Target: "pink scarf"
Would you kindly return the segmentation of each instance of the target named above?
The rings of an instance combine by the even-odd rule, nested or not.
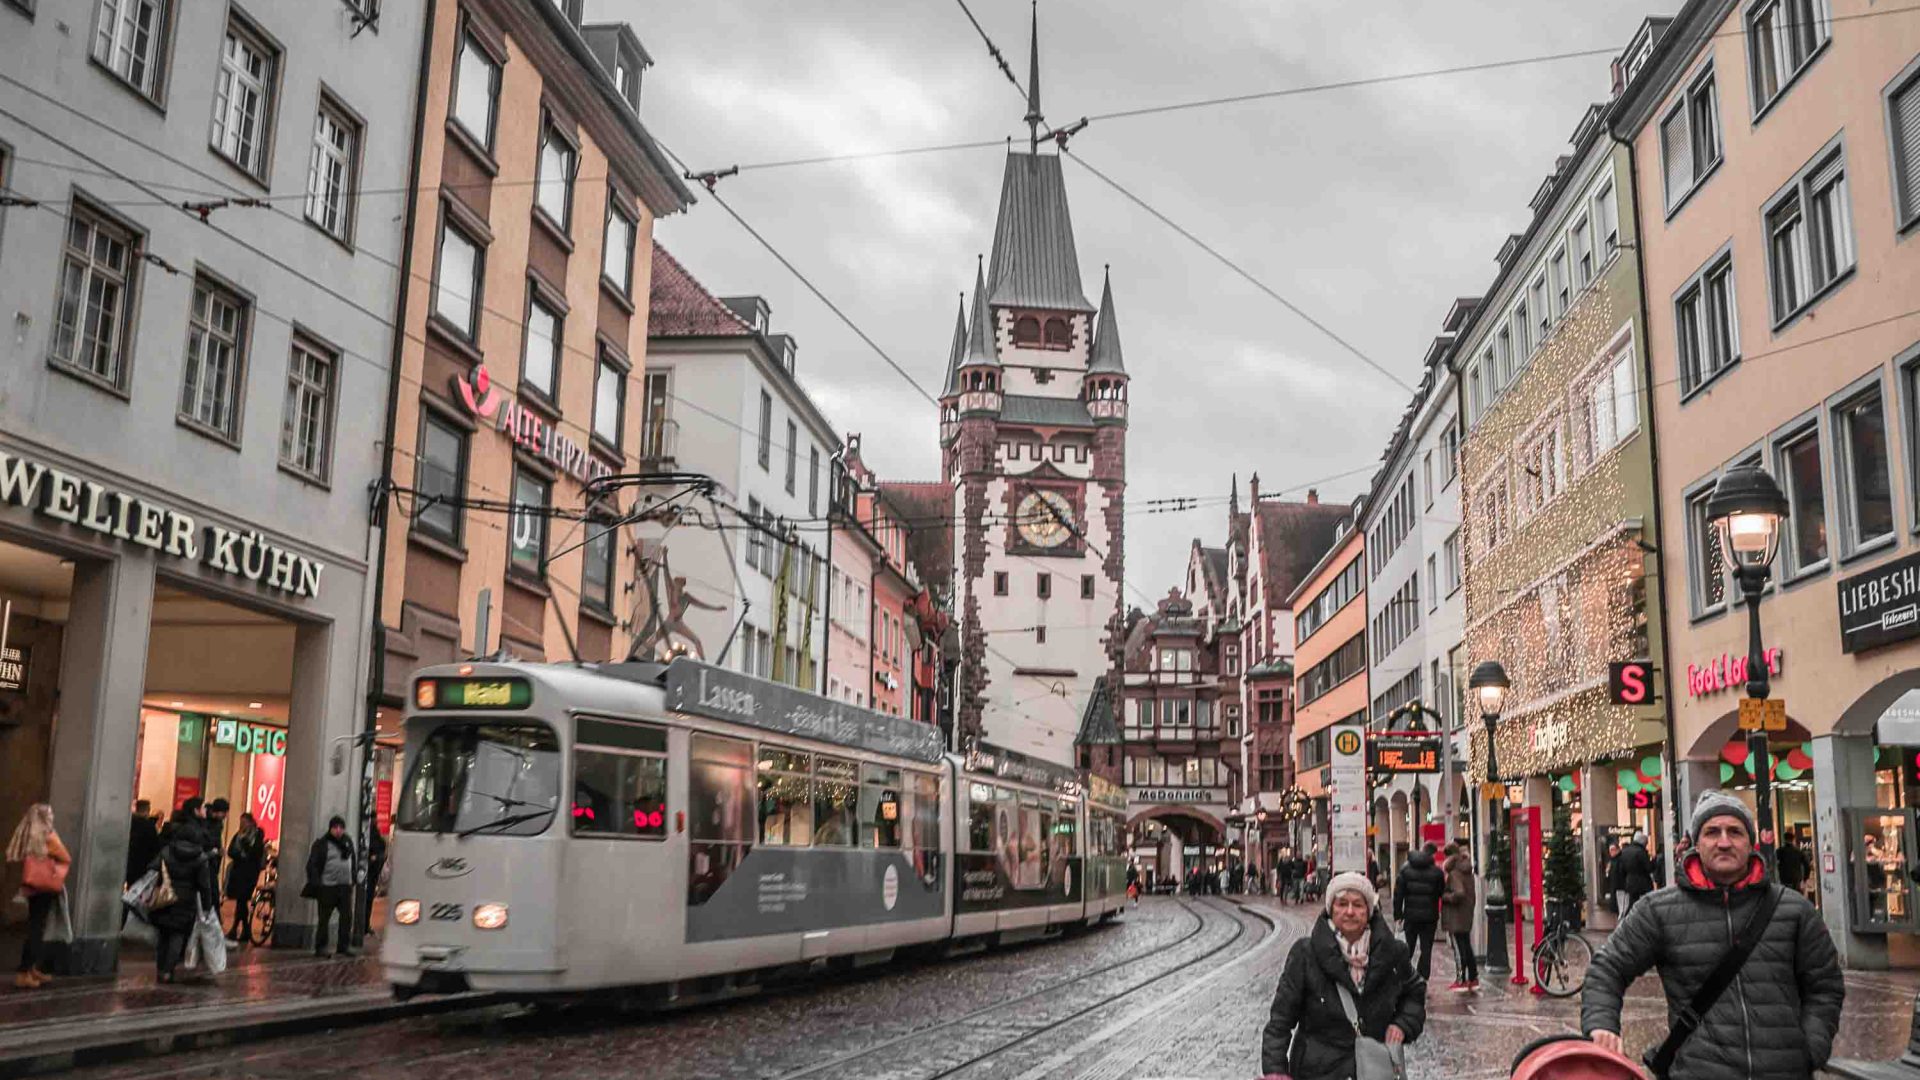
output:
[[[1368,963],[1371,930],[1368,926],[1356,941],[1349,941],[1336,931],[1336,938],[1343,950],[1344,956],[1356,991],[1363,991],[1365,975]]]

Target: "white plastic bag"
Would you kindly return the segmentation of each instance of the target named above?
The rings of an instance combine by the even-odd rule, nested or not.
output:
[[[217,975],[226,970],[228,958],[224,932],[220,924],[219,909],[202,909],[196,923],[193,936],[199,947],[200,958],[204,960],[208,974]]]
[[[69,895],[63,886],[48,917],[44,940],[71,945],[74,940],[71,921]]]

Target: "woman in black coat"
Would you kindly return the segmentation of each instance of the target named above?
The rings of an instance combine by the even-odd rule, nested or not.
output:
[[[241,944],[248,943],[251,911],[251,900],[263,867],[265,856],[265,837],[252,814],[242,813],[240,827],[227,849],[228,867],[224,892],[226,897],[235,902],[233,926],[228,935],[229,940]]]
[[[1262,1070],[1267,1078],[1290,1077],[1294,1080],[1346,1080],[1354,1075],[1354,1027],[1349,1021],[1338,990],[1343,987],[1353,997],[1362,1034],[1393,1046],[1415,1041],[1424,1029],[1425,983],[1413,969],[1410,951],[1379,913],[1377,893],[1364,875],[1348,873],[1335,876],[1326,887],[1327,906],[1308,937],[1294,943],[1278,986],[1262,1041]]]
[[[211,867],[202,844],[202,833],[196,828],[177,828],[156,861],[163,869],[175,895],[175,902],[151,911],[151,920],[157,932],[156,959],[160,983],[172,983],[201,910],[215,910],[218,900]]]

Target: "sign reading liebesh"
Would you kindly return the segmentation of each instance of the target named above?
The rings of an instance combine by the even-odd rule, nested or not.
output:
[[[1851,654],[1920,635],[1920,553],[1915,553],[1841,580],[1837,584],[1841,636],[1843,652]]]

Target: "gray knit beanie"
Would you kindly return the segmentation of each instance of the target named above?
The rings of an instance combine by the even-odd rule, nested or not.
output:
[[[1758,836],[1753,816],[1746,805],[1737,798],[1722,791],[1714,790],[1703,792],[1696,802],[1689,820],[1688,837],[1695,846],[1699,845],[1702,828],[1712,817],[1731,816],[1739,819],[1746,829],[1750,838],[1757,844]]]

